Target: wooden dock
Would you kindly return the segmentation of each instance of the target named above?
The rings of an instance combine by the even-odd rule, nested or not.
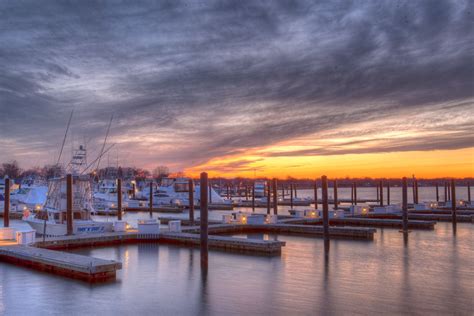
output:
[[[26,246],[16,245],[12,246],[0,247],[0,260],[42,271],[65,276],[90,282],[100,282],[115,279],[117,270],[122,268],[122,264],[116,261],[106,260],[63,252]]]
[[[163,206],[159,206],[161,207],[153,207],[151,212],[168,213],[183,213],[184,209],[183,207]],[[125,209],[124,207],[124,212],[148,212],[151,210],[147,207],[126,207]]]
[[[348,218],[337,218],[329,219],[329,224],[332,226],[346,226],[367,227],[388,228],[392,228],[401,229],[403,226],[402,220],[396,219],[380,219],[376,218],[354,217]],[[434,230],[437,221],[411,220],[408,224],[408,229]],[[317,225],[322,225],[323,223],[322,219],[299,218],[301,219],[290,219],[281,221],[287,224]]]
[[[408,213],[408,217],[410,221],[415,220],[429,221],[433,221],[452,222],[452,214],[420,214]],[[368,214],[367,218],[390,219],[401,219],[403,216],[396,214]],[[457,221],[460,222],[470,223],[474,223],[474,215],[456,215]]]
[[[281,248],[285,246],[285,242],[279,241],[273,241],[253,239],[237,238],[233,237],[209,235],[208,240],[209,249],[218,249],[222,250],[265,255],[277,255],[281,254]],[[189,233],[170,233],[168,232],[160,234],[160,243],[168,243],[195,246],[200,246],[200,235]]]
[[[320,226],[302,225],[282,224],[243,225],[237,224],[220,224],[218,225],[209,225],[209,234],[219,235],[220,234],[230,234],[261,233],[283,234],[298,235],[316,237],[323,237],[323,228]],[[331,227],[329,231],[330,237],[334,239],[350,239],[373,240],[376,229],[370,228],[352,227]],[[193,227],[187,227],[183,229],[184,232],[197,233],[200,231],[198,225]]]

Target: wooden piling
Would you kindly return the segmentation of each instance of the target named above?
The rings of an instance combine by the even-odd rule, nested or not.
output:
[[[191,179],[188,180],[189,194],[189,198],[188,196],[189,202],[189,218],[191,225],[194,225],[194,181]]]
[[[415,179],[415,192],[416,202],[414,203],[418,204],[419,202],[419,196],[418,192],[419,194],[418,187],[418,181],[419,180]]]
[[[230,200],[230,187],[231,186],[227,185],[227,199]]]
[[[117,179],[117,218],[120,222],[122,219],[122,181],[119,177],[119,179]]]
[[[379,202],[381,201],[379,201],[380,197],[379,190],[379,186],[380,185],[376,184],[376,201]]]
[[[297,195],[297,183],[295,183],[294,185],[293,183],[294,194],[294,198],[295,198],[299,197]]]
[[[209,199],[208,197],[209,204],[212,204],[212,186],[210,180],[208,185]]]
[[[71,174],[68,174],[66,179],[67,181],[67,186],[66,190],[67,196],[66,206],[67,206],[66,212],[67,226],[67,235],[72,235],[73,233],[73,209],[72,211],[73,205],[73,187],[72,189],[73,183],[73,179]]]
[[[470,204],[471,202],[471,195],[470,182],[468,182],[467,185],[468,201]]]
[[[437,181],[435,185],[436,187],[436,201],[439,202],[439,187]]]
[[[249,195],[248,192],[248,185],[245,185],[245,197],[248,202]]]
[[[329,249],[329,217],[328,208],[329,210],[328,201],[328,187],[327,178],[326,176],[322,176],[321,181],[322,179],[322,193],[323,215],[323,233],[324,243],[325,253],[328,253]]]
[[[267,189],[266,187],[267,191],[267,214],[269,215],[271,212],[271,184],[268,180],[267,183]]]
[[[283,200],[285,199],[285,187],[282,183],[281,190],[282,201]]]
[[[445,182],[444,185],[444,202],[446,203],[448,201],[447,194],[447,182]]]
[[[132,198],[135,199],[136,197],[136,184],[134,183],[132,183]]]
[[[379,189],[380,187],[379,191],[380,195],[379,200],[380,198],[380,206],[384,206],[383,195],[383,182],[381,179],[379,183]]]
[[[354,187],[352,183],[351,186],[351,205],[354,205]]]
[[[315,208],[317,211],[318,205],[318,193],[317,180],[315,180],[314,183],[314,200]]]
[[[149,214],[150,218],[152,218],[153,204],[153,182],[150,182],[149,187]]]
[[[293,198],[294,200],[293,191],[293,184],[290,184],[290,192],[291,190],[290,197],[290,209],[293,209]]]
[[[338,185],[337,180],[334,180],[334,185],[333,189],[334,195],[334,209],[337,209],[338,207]]]
[[[255,182],[253,182],[252,189],[252,212],[255,212]]]
[[[208,174],[204,172],[200,176],[200,185],[201,189],[200,196],[200,235],[201,263],[201,267],[207,268],[208,264],[208,191]]]
[[[3,213],[4,220],[3,218],[4,223],[4,227],[9,227],[9,221],[10,201],[10,179],[8,178],[5,179],[4,198],[4,215]]]
[[[272,183],[273,189],[273,200],[274,206],[273,204],[274,211],[274,215],[278,215],[278,202],[277,185],[277,179],[275,178],[273,178],[273,185]]]
[[[450,182],[447,182],[448,197],[448,201],[451,201],[452,200],[451,193],[451,189]]]
[[[456,195],[455,182],[453,178],[451,181],[451,192],[452,210],[452,217],[453,233],[456,234],[457,225],[456,206]]]
[[[402,210],[403,232],[404,234],[408,233],[408,196],[407,179],[408,178],[404,177],[402,182]]]
[[[387,205],[390,205],[390,181],[387,181],[386,188],[387,186]]]
[[[354,197],[355,205],[357,205],[357,183],[355,182],[353,183],[354,189]]]

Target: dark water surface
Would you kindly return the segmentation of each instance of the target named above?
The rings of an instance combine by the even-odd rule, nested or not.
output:
[[[409,236],[408,247],[404,246],[402,236],[396,229],[378,229],[374,242],[337,240],[332,241],[328,261],[324,260],[322,239],[288,236],[249,235],[241,238],[277,238],[288,242],[280,257],[261,257],[214,251],[209,252],[209,269],[207,277],[201,275],[199,250],[175,246],[143,244],[91,249],[77,249],[75,253],[123,261],[123,270],[119,271],[115,282],[99,285],[92,285],[11,265],[0,263],[0,314],[11,315],[151,315],[234,314],[243,315],[270,314],[274,315],[359,314],[452,314],[473,315],[474,273],[473,224],[458,224],[457,237],[453,237],[450,223],[437,223],[435,231],[414,231]]]

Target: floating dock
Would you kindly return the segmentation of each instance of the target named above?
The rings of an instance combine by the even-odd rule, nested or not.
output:
[[[100,282],[115,279],[117,270],[122,268],[122,264],[116,261],[106,260],[63,252],[26,246],[16,245],[12,246],[0,247],[0,260],[11,263],[31,268],[42,271],[61,275],[90,282]]]
[[[352,217],[348,218],[337,218],[329,219],[329,224],[332,226],[349,226],[366,227],[389,228],[395,228],[399,229],[403,228],[403,224],[402,220],[396,219],[389,219],[367,218]],[[408,223],[408,229],[434,230],[437,221],[410,220]],[[322,225],[323,223],[322,219],[318,218],[319,219],[300,218],[302,219],[290,219],[281,221],[287,224],[317,225]]]
[[[208,244],[210,249],[219,249],[229,251],[233,251],[256,254],[273,255],[277,255],[281,254],[281,248],[285,246],[285,242],[254,239],[237,238],[233,237],[209,235],[208,238]],[[198,246],[200,245],[200,235],[189,233],[168,233],[170,232],[160,234],[160,242]]]
[[[417,214],[409,213],[408,218],[410,221],[415,220],[429,221],[433,221],[452,222],[452,214]],[[369,214],[366,218],[389,219],[401,219],[403,216],[396,214]],[[474,215],[460,215],[456,214],[457,222],[474,223]]]
[[[218,225],[209,225],[209,234],[213,234],[217,235],[222,234],[241,234],[258,232],[259,233],[285,234],[310,236],[315,237],[323,237],[323,226],[280,224],[245,225],[239,224],[220,224]],[[329,236],[333,239],[350,239],[373,240],[376,229],[371,228],[330,227],[329,230]],[[184,228],[183,231],[197,234],[201,229],[197,226]]]

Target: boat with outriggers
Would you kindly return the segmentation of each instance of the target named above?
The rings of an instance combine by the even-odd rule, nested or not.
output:
[[[23,220],[31,226],[39,235],[54,236],[63,236],[67,234],[67,177],[62,177],[50,180],[48,194],[44,208],[33,213],[25,209]],[[72,175],[73,185],[73,199],[72,203],[73,223],[73,234],[81,234],[109,232],[113,230],[113,222],[101,222],[95,221],[90,217],[93,210],[93,203],[91,181],[89,176]]]

